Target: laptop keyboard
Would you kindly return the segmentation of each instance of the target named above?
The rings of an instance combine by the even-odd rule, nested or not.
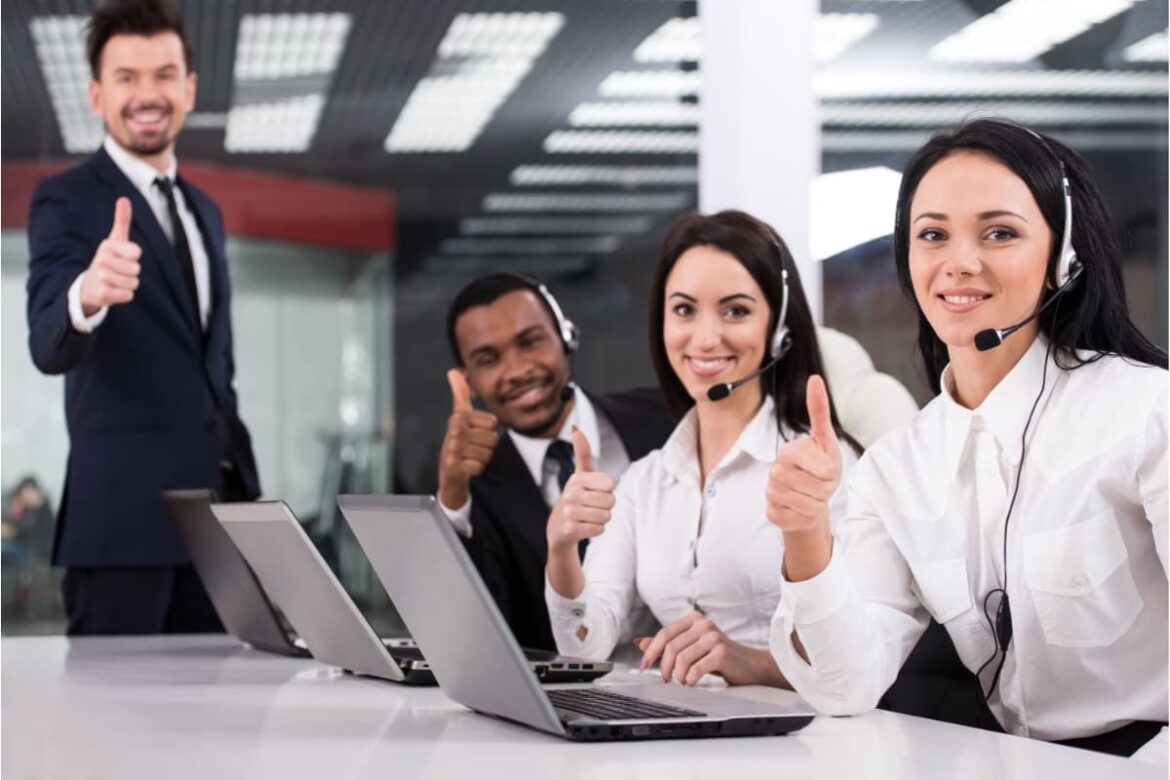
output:
[[[555,708],[599,720],[659,719],[689,717],[703,717],[705,713],[659,703],[620,694],[606,688],[547,689],[546,693]]]

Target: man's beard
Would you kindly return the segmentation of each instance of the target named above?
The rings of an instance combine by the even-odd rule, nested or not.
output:
[[[518,434],[532,438],[540,438],[542,434],[547,434],[552,427],[559,421],[565,409],[567,401],[562,399],[559,391],[555,396],[556,402],[554,409],[550,412],[549,416],[538,423],[524,428],[515,427],[513,428]]]
[[[173,117],[174,113],[170,105],[165,104],[151,104],[124,109],[121,114],[122,120],[126,123],[125,127],[130,140],[129,151],[142,156],[152,156],[160,154],[168,149],[173,140],[173,136],[167,136],[166,129],[156,138],[144,139],[130,131],[129,123],[137,111],[156,110],[163,114],[164,118],[170,121]]]

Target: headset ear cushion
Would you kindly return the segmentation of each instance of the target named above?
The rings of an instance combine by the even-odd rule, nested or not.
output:
[[[782,357],[791,347],[793,340],[788,328],[785,326],[781,326],[773,338],[770,351],[771,357],[776,358]]]

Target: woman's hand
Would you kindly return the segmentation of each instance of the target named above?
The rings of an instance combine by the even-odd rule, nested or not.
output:
[[[660,671],[665,682],[675,679],[683,684],[693,686],[706,674],[719,674],[729,685],[761,684],[779,687],[788,687],[769,651],[765,649],[751,648],[731,640],[708,618],[698,611],[692,611],[659,631],[654,638],[637,638],[633,642],[644,654],[639,668],[644,671],[661,656]]]
[[[766,491],[768,519],[783,531],[785,546],[784,571],[791,582],[812,578],[828,565],[832,543],[830,528],[829,503],[840,482],[842,461],[836,434],[832,426],[830,401],[823,381],[819,375],[811,375],[807,387],[807,405],[810,424],[810,436],[785,444],[771,469]]]
[[[560,498],[552,510],[547,527],[547,540],[550,554],[561,554],[570,549],[575,557],[577,545],[581,540],[601,535],[610,519],[615,500],[614,494],[615,480],[608,474],[594,471],[591,449],[587,439],[579,429],[574,428],[572,435],[574,454],[575,471],[565,485]]]

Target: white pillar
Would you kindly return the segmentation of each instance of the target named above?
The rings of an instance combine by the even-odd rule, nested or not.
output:
[[[820,323],[822,308],[820,265],[809,258],[809,186],[820,169],[820,131],[813,85],[815,63],[813,41],[819,0],[700,0],[699,11],[703,42],[699,169],[699,207],[705,214],[732,207],[744,210],[774,225],[792,251],[816,321]]]

